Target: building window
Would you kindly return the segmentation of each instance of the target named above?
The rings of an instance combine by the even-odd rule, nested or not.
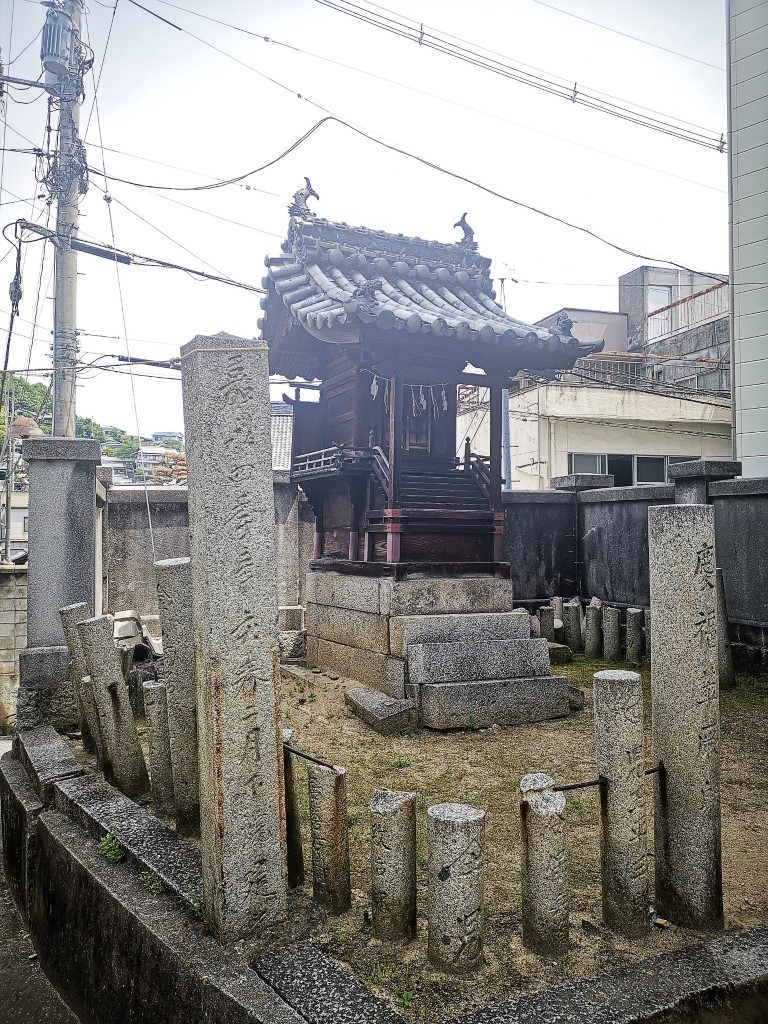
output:
[[[672,291],[671,286],[649,286],[647,290],[647,311],[649,315],[648,326],[648,334],[650,341],[671,332],[671,309],[664,309],[672,303]],[[651,318],[650,314],[654,314]]]
[[[666,483],[666,460],[664,456],[636,456],[636,484]]]
[[[606,455],[573,453],[569,453],[569,474],[597,474],[604,475],[606,472],[606,465],[607,459]]]
[[[28,516],[24,516],[23,519],[23,532],[26,536],[28,533]]]
[[[648,297],[648,313],[654,312],[671,304],[672,300],[671,291],[671,286],[649,286],[647,295]]]
[[[613,455],[609,454],[607,457],[607,472],[614,477],[614,486],[619,487],[630,486],[634,483],[633,474],[633,455]]]

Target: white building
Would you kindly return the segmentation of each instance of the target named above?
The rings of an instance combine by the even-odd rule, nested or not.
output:
[[[137,475],[143,473],[145,477],[149,477],[155,467],[168,455],[176,456],[179,453],[174,449],[170,449],[162,446],[142,445],[137,454],[135,462]]]

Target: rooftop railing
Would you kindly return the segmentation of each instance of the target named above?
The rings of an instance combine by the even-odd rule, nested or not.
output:
[[[714,285],[647,314],[647,336],[649,341],[655,341],[674,333],[690,328],[725,315],[729,312],[729,289],[727,281]]]

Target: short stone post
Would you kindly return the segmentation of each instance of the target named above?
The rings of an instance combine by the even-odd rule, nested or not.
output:
[[[550,599],[550,603],[554,611],[554,618],[563,621],[563,616],[564,598],[557,596]]]
[[[658,913],[680,925],[706,930],[723,926],[720,801],[719,716],[714,510],[711,505],[679,505],[650,507],[648,511],[651,608],[653,612],[651,667],[653,757],[662,767],[658,780],[654,805],[655,868],[655,900]]]
[[[168,724],[177,830],[184,835],[195,833],[199,827],[199,780],[196,695],[195,684],[194,632],[192,618],[192,575],[190,559],[185,557],[155,561],[155,569],[163,645],[163,677],[166,685],[168,709]]]
[[[581,618],[582,614],[580,602],[579,601],[568,602],[563,605],[563,619],[565,634],[565,641],[567,645],[573,653],[581,653],[584,649],[583,644],[581,626]]]
[[[90,686],[86,692],[82,679],[88,675],[82,645],[77,628],[79,622],[91,617],[90,607],[85,603],[79,603],[59,609],[59,613],[66,643],[69,652],[70,680],[80,716],[80,724],[83,747],[87,752],[96,753],[98,765],[101,769],[101,743],[96,706]]]
[[[377,936],[391,940],[410,940],[415,936],[416,926],[416,792],[393,792],[383,788],[373,790],[371,805],[371,863],[373,931]]]
[[[717,567],[716,572],[717,637],[718,641],[718,665],[719,685],[720,689],[731,689],[735,684],[735,677],[732,650],[730,639],[726,599],[722,569]]]
[[[244,938],[279,917],[286,903],[286,885],[282,763],[275,694],[279,668],[277,649],[277,579],[267,346],[254,341],[221,334],[213,337],[198,336],[180,350],[187,458],[193,617],[198,724],[203,909],[222,942]]]
[[[346,770],[337,766],[331,767],[308,762],[309,802],[313,874],[313,897],[316,902],[327,909],[332,914],[339,914],[351,908],[350,869],[346,790]]]
[[[156,808],[160,813],[169,814],[174,810],[174,789],[168,721],[168,703],[165,683],[145,681],[143,685],[146,731],[148,747],[152,797]]]
[[[566,884],[567,857],[565,843],[565,794],[554,791],[554,781],[543,772],[524,776],[520,783],[522,935],[524,946],[543,956],[561,956],[567,952],[569,939],[568,902]]]
[[[555,642],[555,629],[554,625],[555,617],[555,609],[551,606],[543,606],[538,610],[538,614],[540,625],[540,635],[548,641]]]
[[[465,804],[446,803],[430,806],[427,812],[428,838],[428,958],[435,967],[453,973],[463,973],[477,968],[481,964],[484,938],[484,897],[483,893],[485,812]]]
[[[281,733],[283,745],[283,760],[285,803],[286,827],[287,880],[289,888],[295,888],[304,884],[305,876],[300,817],[296,791],[295,774],[293,768],[292,755],[285,745],[290,746],[292,738],[292,730],[283,728]]]
[[[644,614],[642,609],[628,608],[626,614],[626,661],[631,664],[640,665],[642,661],[643,645]]]
[[[602,625],[603,611],[602,607],[589,606],[586,610],[585,641],[585,653],[587,657],[592,660],[598,659],[601,655],[602,641]]]
[[[21,454],[29,463],[29,550],[27,608],[27,647],[20,652],[17,706],[17,728],[21,730],[47,724],[64,730],[78,722],[78,709],[70,679],[68,651],[59,614],[59,608],[82,602],[93,608],[95,593],[95,539],[96,505],[95,469],[102,457],[98,440],[47,436],[24,439]]]
[[[113,639],[113,616],[107,615],[92,618],[79,622],[77,626],[84,653],[92,690],[98,712],[100,729],[104,747],[104,773],[106,778],[126,795],[135,800],[149,791],[149,780],[123,673],[121,657]]]
[[[647,836],[643,730],[643,702],[640,674],[615,669],[594,674],[594,717],[597,767],[601,782],[601,858],[603,919],[608,926],[624,935],[633,936],[641,934],[649,925],[648,902]]]
[[[603,658],[609,662],[618,662],[622,660],[621,649],[620,610],[606,605],[603,609]]]

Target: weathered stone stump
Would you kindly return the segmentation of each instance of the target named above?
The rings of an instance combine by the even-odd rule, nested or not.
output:
[[[271,458],[267,347],[254,341],[223,334],[196,338],[181,348],[181,359],[187,459],[200,792],[200,821],[204,912],[222,941],[239,940],[281,915],[286,900],[282,760],[276,715],[277,647],[277,570],[275,546],[275,513]]]
[[[96,754],[98,767],[102,767],[103,758],[101,752],[102,742],[100,734],[96,706],[90,686],[86,689],[82,680],[88,675],[82,646],[77,627],[78,623],[91,617],[90,607],[85,603],[77,603],[60,609],[59,613],[69,656],[71,684],[80,717],[80,722],[82,741],[85,750]]]
[[[187,835],[199,829],[199,779],[194,644],[194,633],[192,617],[192,574],[190,558],[174,558],[155,562],[155,570],[163,643],[163,669],[168,701],[168,726],[171,755],[174,799],[178,832]]]
[[[166,814],[172,813],[174,806],[174,794],[172,764],[168,719],[168,702],[165,684],[154,681],[144,681],[143,686],[146,730],[148,749],[152,797],[157,810]]]
[[[649,507],[650,592],[653,621],[651,664],[653,755],[663,768],[658,777],[654,807],[655,865],[655,901],[658,912],[679,925],[704,929],[722,927],[723,921],[719,775],[719,710],[714,513],[712,505],[680,505]]]
[[[626,661],[631,664],[640,665],[642,661],[643,647],[644,614],[642,609],[628,608],[626,614]]]
[[[718,641],[718,672],[720,689],[731,689],[735,684],[735,677],[732,650],[730,640],[726,599],[722,569],[716,568],[716,575],[717,637]]]
[[[586,610],[585,639],[585,653],[587,657],[592,660],[598,659],[601,655],[602,643],[602,627],[603,611],[602,607],[590,606]]]
[[[521,845],[521,879],[522,935],[524,946],[541,955],[557,957],[567,953],[569,938],[568,903],[566,885],[567,859],[564,828],[566,799],[563,793],[554,791],[554,781],[544,773],[534,773],[524,777],[520,782]]]
[[[381,788],[373,791],[371,803],[371,862],[373,930],[376,935],[391,940],[410,940],[416,933],[416,792],[394,792]]]
[[[609,662],[618,662],[622,660],[621,641],[621,623],[620,610],[606,605],[603,609],[603,658]]]
[[[482,960],[484,929],[484,900],[483,893],[485,812],[465,804],[445,803],[429,807],[427,812],[428,836],[428,956],[431,963],[442,970],[454,973],[463,973],[478,967]]]
[[[144,796],[149,791],[149,780],[123,673],[121,656],[113,640],[113,616],[107,615],[83,620],[77,624],[96,706],[104,749],[104,773],[106,778],[126,795],[134,799]]]
[[[580,603],[577,601],[565,603],[563,606],[563,619],[565,634],[565,642],[569,647],[573,653],[580,653],[584,650],[582,637],[581,620],[582,615]]]
[[[643,703],[640,674],[614,669],[594,674],[594,716],[597,766],[601,782],[601,859],[603,919],[609,927],[627,936],[639,935],[649,926],[648,901],[647,840],[643,729]]]
[[[564,598],[557,596],[550,599],[550,603],[554,611],[554,618],[563,621],[563,616]]]
[[[282,729],[284,786],[285,798],[287,879],[289,888],[295,888],[304,884],[305,876],[300,817],[296,791],[295,774],[293,768],[292,754],[286,749],[286,745],[290,746],[293,732],[289,729]]]
[[[337,766],[329,767],[308,762],[309,800],[313,877],[313,896],[316,902],[333,914],[343,913],[351,907],[351,895],[345,769]]]
[[[553,607],[549,606],[543,606],[538,610],[538,614],[540,625],[540,635],[550,642],[555,642],[555,611]]]

